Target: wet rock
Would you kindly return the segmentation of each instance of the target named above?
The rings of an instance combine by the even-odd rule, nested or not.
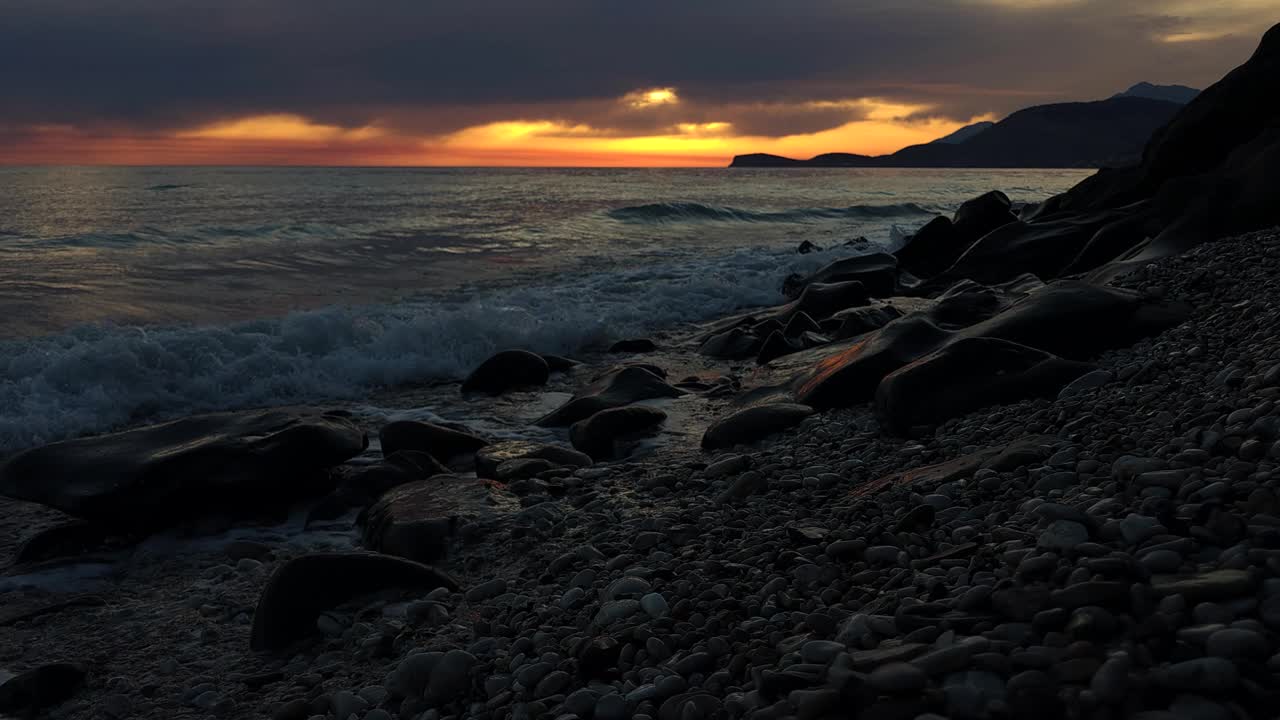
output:
[[[666,420],[666,413],[656,408],[637,405],[604,410],[574,424],[570,429],[570,436],[574,448],[597,460],[614,458],[616,442],[623,437],[652,429]]]
[[[671,385],[647,368],[634,365],[623,365],[603,372],[582,388],[565,404],[538,420],[538,425],[550,427],[571,425],[601,411],[634,403],[642,400],[679,397],[684,393]]]
[[[488,358],[465,379],[461,386],[462,393],[480,392],[495,396],[516,388],[545,385],[549,376],[550,369],[545,359],[537,354],[522,350],[504,350]]]
[[[364,433],[345,416],[304,411],[271,410],[203,415],[123,432],[60,442],[20,453],[0,468],[0,494],[38,503],[108,526],[144,530],[168,527],[190,517],[212,514],[250,515],[327,492],[334,484],[327,469],[363,452],[367,442]]]
[[[525,459],[537,459],[546,460],[560,467],[588,467],[593,464],[589,455],[570,448],[527,441],[516,440],[500,442],[488,445],[476,452],[475,458],[477,475],[482,478],[497,479],[497,467],[506,461]]]
[[[84,685],[87,675],[86,667],[75,663],[55,663],[40,666],[10,678],[0,686],[0,713],[16,716],[39,716],[70,698]]]

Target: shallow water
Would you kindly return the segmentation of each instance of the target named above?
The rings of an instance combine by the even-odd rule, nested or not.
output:
[[[892,246],[894,237],[986,190],[999,187],[1020,202],[1035,202],[1077,183],[1085,170],[572,170],[160,168],[0,168],[0,312],[0,438],[0,454],[61,438],[200,411],[331,400],[358,401],[377,389],[460,377],[494,350],[516,346],[560,354],[778,301],[783,276],[814,269],[837,255]],[[864,236],[869,244],[801,257],[793,249],[803,239],[830,247]]]

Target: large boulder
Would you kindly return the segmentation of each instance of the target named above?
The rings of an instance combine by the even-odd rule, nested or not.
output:
[[[778,309],[774,317],[784,324],[797,314],[803,313],[813,318],[826,318],[834,313],[848,308],[866,305],[871,297],[865,285],[860,281],[854,280],[830,283],[813,283],[805,286],[798,299]]]
[[[588,455],[596,461],[614,458],[616,442],[623,437],[649,430],[666,421],[667,414],[660,409],[639,405],[604,410],[574,424],[570,429],[570,437],[574,448]]]
[[[713,450],[729,448],[741,444],[751,444],[771,435],[793,427],[814,413],[812,407],[791,403],[772,403],[749,407],[735,412],[714,422],[704,433],[701,444],[704,449]]]
[[[957,232],[951,219],[944,216],[938,216],[922,227],[906,240],[905,244],[894,253],[902,269],[919,278],[928,278],[938,274],[951,265],[968,247],[972,241],[965,242]]]
[[[600,411],[648,399],[680,397],[684,393],[669,384],[650,369],[632,365],[614,367],[598,376],[580,390],[565,404],[538,420],[537,424],[545,427],[567,426],[584,419]]]
[[[883,327],[892,321],[902,316],[901,311],[890,305],[878,305],[849,309],[836,314],[830,319],[831,325],[829,334],[833,340],[841,340],[855,337]]]
[[[428,591],[443,587],[455,592],[460,588],[454,579],[437,569],[401,558],[372,553],[334,553],[324,552],[299,556],[280,566],[269,579],[261,594],[254,614],[249,646],[256,651],[282,651],[316,632],[316,621],[320,614],[354,598],[394,589]]]
[[[1012,210],[1012,204],[1008,196],[996,189],[961,204],[954,215],[953,222],[955,231],[964,242],[974,242],[991,232],[1018,219]]]
[[[1183,321],[1189,314],[1188,307],[1151,300],[1134,292],[1075,281],[1058,281],[1027,293],[1007,307],[997,298],[995,308],[1006,308],[987,319],[965,327],[949,326],[939,320],[957,313],[943,301],[892,322],[876,331],[830,346],[822,357],[791,382],[791,396],[798,402],[819,408],[842,407],[872,400],[880,381],[891,373],[962,338],[993,338],[1021,344],[1069,359],[1084,360],[1105,349],[1126,346],[1143,337],[1155,334]],[[970,293],[960,293],[952,302],[964,302],[963,320],[973,320]]]
[[[514,440],[501,442],[486,446],[476,453],[475,459],[476,473],[480,478],[500,479],[497,470],[498,466],[513,460],[536,459],[549,461],[558,467],[586,467],[594,464],[590,456],[576,450],[560,446],[527,441]]]
[[[362,535],[365,547],[386,554],[426,563],[439,562],[446,557],[450,541],[463,524],[518,508],[515,500],[483,480],[461,475],[438,475],[427,479],[402,485],[387,492],[373,504],[365,515]]]
[[[524,350],[504,350],[488,358],[467,377],[461,387],[461,392],[481,392],[495,396],[516,388],[543,385],[547,382],[550,372],[550,366],[544,357]]]
[[[470,456],[490,442],[486,439],[465,431],[430,423],[408,420],[392,421],[379,431],[380,445],[384,456],[389,456],[397,452],[406,450],[426,453],[439,460],[445,462],[459,456]]]
[[[892,431],[904,433],[921,426],[932,426],[987,406],[1003,404],[1034,397],[1054,397],[1068,383],[1093,369],[1093,365],[1065,360],[1045,352],[1004,340],[989,338],[962,338],[890,374],[879,384],[876,395],[877,410]]]
[[[16,455],[0,469],[0,494],[53,507],[74,516],[111,526],[145,529],[168,527],[183,519],[208,513],[254,514],[328,491],[334,485],[328,469],[362,452],[368,443],[362,430],[344,416],[296,409],[202,415],[119,433],[56,443]]]

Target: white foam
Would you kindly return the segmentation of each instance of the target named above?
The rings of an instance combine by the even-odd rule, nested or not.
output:
[[[11,451],[82,434],[103,431],[133,423],[206,411],[359,397],[373,388],[462,376],[499,348],[521,347],[541,352],[570,353],[622,337],[720,316],[742,308],[778,303],[780,281],[789,272],[811,272],[847,250],[807,254],[756,248],[713,258],[679,257],[654,265],[556,278],[551,282],[480,293],[458,301],[420,300],[393,305],[334,307],[230,326],[156,327],[85,326],[55,336],[0,342],[0,451]]]

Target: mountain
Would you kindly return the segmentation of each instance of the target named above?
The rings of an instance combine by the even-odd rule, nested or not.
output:
[[[984,131],[994,126],[997,123],[990,121],[985,121],[966,126],[950,134],[932,141],[932,144],[959,144],[972,138]]]
[[[828,153],[805,161],[764,154],[735,156],[730,167],[983,167],[1001,168],[1036,167],[1105,167],[1136,162],[1140,157],[1143,146],[1156,130],[1164,126],[1183,106],[1172,102],[1127,96],[1092,102],[1066,103],[1036,106],[1019,111],[959,142],[936,142],[908,147],[890,155],[873,157],[841,153]]]
[[[1156,85],[1146,82],[1141,82],[1134,85],[1127,90],[1112,97],[1136,97],[1173,102],[1185,105],[1195,99],[1201,93],[1197,89],[1179,85]]]

